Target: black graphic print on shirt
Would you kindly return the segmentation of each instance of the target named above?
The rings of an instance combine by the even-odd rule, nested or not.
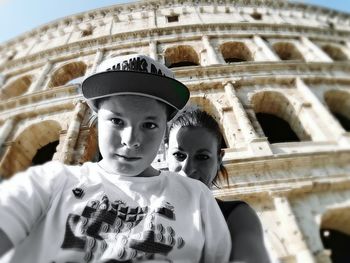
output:
[[[133,259],[152,259],[156,254],[165,256],[175,247],[180,250],[186,242],[180,237],[176,237],[176,233],[170,225],[175,219],[174,207],[170,203],[166,202],[155,208],[145,207],[129,207],[124,202],[119,200],[111,202],[105,194],[100,200],[95,200],[88,202],[81,215],[69,214],[66,223],[66,227],[64,239],[61,248],[64,249],[72,249],[84,252],[84,261],[89,262],[98,259],[107,262],[132,262]],[[166,226],[157,222],[157,217],[161,217],[169,221],[170,224]]]

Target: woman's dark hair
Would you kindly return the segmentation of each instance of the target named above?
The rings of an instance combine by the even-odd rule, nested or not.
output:
[[[169,130],[168,134],[170,134],[171,130],[177,127],[198,127],[207,129],[214,137],[216,139],[218,147],[218,155],[222,154],[221,153],[221,146],[223,138],[220,128],[217,122],[211,115],[204,111],[200,109],[196,108],[197,109],[186,109],[176,117],[174,119],[170,124]],[[220,181],[225,181],[229,185],[228,177],[228,173],[222,162],[220,164],[220,168],[215,177],[213,183],[217,188]],[[168,139],[166,137],[166,142]]]

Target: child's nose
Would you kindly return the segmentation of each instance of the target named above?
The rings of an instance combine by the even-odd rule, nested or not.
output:
[[[128,127],[124,129],[122,133],[121,140],[122,145],[123,145],[129,148],[136,148],[140,147],[140,142],[136,129],[135,129],[131,127]]]

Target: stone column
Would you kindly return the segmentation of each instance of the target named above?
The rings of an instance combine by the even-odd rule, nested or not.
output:
[[[60,159],[63,163],[70,164],[71,164],[73,160],[74,152],[77,141],[79,135],[81,123],[84,117],[85,112],[87,108],[87,106],[85,102],[81,101],[77,101],[75,107],[71,122],[70,122],[65,139],[62,146],[60,155]]]
[[[12,118],[8,119],[7,119],[0,128],[0,155],[1,157],[2,148],[8,137],[11,131],[12,131],[15,124],[15,120]]]
[[[208,36],[206,35],[205,34],[202,38],[202,41],[203,45],[207,52],[207,61],[208,65],[218,64],[222,64],[226,62],[223,61],[220,61],[220,60],[215,51],[215,50],[211,44]]]
[[[43,90],[43,88],[42,86],[44,83],[45,78],[47,77],[49,73],[52,68],[53,65],[51,61],[49,60],[48,60],[44,67],[43,71],[41,72],[39,76],[36,80],[31,86],[28,92],[28,93],[32,93],[37,91],[39,90]]]
[[[95,73],[98,65],[99,65],[103,57],[104,53],[104,51],[100,49],[98,49],[95,55],[94,61],[92,66],[87,75],[89,75]]]
[[[156,29],[157,25],[157,10],[156,6],[152,4],[152,8],[150,10],[151,14],[149,18],[150,25],[151,27],[155,27]]]
[[[302,43],[316,54],[319,59],[319,61],[324,62],[332,62],[333,60],[324,52],[316,45],[306,37],[305,36],[301,36],[300,38]]]
[[[149,46],[149,51],[150,49],[149,53],[150,57],[154,59],[156,61],[158,61],[157,43],[156,41],[150,41]]]
[[[332,138],[332,137],[336,140],[340,138],[344,134],[344,130],[341,126],[335,119],[333,116],[320,101],[317,97],[304,82],[304,81],[299,78],[296,78],[296,86],[301,95],[313,105],[313,109],[317,112],[317,115],[322,116],[322,123],[318,123],[318,129],[323,133],[327,132],[323,136],[327,138]]]
[[[254,35],[253,40],[254,42],[263,53],[264,53],[265,57],[269,59],[269,61],[279,61],[279,59],[277,55],[273,52],[267,44],[260,36]]]
[[[287,198],[283,196],[275,196],[273,200],[279,220],[281,224],[284,231],[280,234],[283,236],[284,243],[288,246],[288,252],[296,258],[298,263],[306,262],[310,263],[314,263],[316,262],[311,251],[309,249],[307,245],[304,240],[303,234],[301,231],[293,211],[291,206]]]
[[[230,82],[229,82],[225,84],[225,91],[227,98],[229,102],[232,107],[233,111],[239,126],[242,132],[246,142],[250,142],[254,139],[258,138],[258,136],[255,131],[239,99],[236,94],[236,92],[232,83]]]

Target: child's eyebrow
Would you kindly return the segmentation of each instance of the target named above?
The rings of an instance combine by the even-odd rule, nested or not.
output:
[[[110,111],[109,110],[109,114],[113,114],[113,115],[121,117],[126,116],[118,112]],[[159,118],[159,116],[155,115],[157,116],[148,116],[144,119],[149,120],[158,120]]]

